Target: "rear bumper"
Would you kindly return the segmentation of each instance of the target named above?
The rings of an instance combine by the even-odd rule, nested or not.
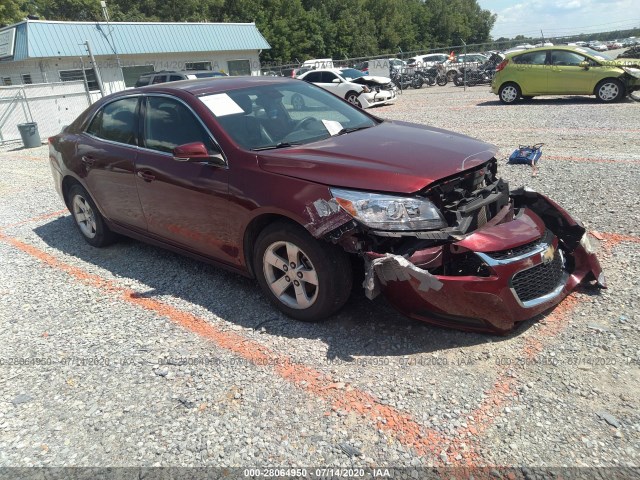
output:
[[[466,275],[462,276],[432,275],[420,266],[426,257],[433,259],[438,254],[432,248],[427,252],[417,252],[409,259],[411,271],[405,276],[393,274],[394,280],[383,282],[382,292],[392,305],[407,316],[433,324],[466,330],[504,333],[510,330],[518,323],[536,316],[554,307],[583,281],[594,280],[604,287],[605,281],[598,259],[579,239],[585,234],[584,228],[553,202],[536,192],[526,192],[529,196],[523,204],[521,215],[507,223],[479,230],[460,241],[437,248],[469,253],[477,261],[486,265],[485,276]],[[504,241],[500,251],[496,251],[497,242]],[[513,248],[516,231],[518,249]],[[516,252],[505,258],[504,252]],[[404,267],[395,264],[396,271]],[[528,237],[534,241],[521,242]]]

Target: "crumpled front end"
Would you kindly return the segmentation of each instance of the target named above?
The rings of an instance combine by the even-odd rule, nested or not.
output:
[[[361,77],[354,80],[353,83],[361,84],[365,87],[358,97],[358,99],[363,108],[369,108],[378,105],[394,104],[397,100],[397,89],[390,79],[383,77]]]
[[[365,260],[365,291],[371,299],[381,292],[395,308],[408,316],[437,325],[467,330],[506,333],[518,323],[536,316],[555,306],[582,282],[590,282],[606,288],[604,275],[590,244],[585,228],[552,200],[537,192],[521,189],[510,192],[507,183],[496,177],[496,159],[440,182],[420,193],[438,205],[449,226],[438,230],[415,232],[367,231],[354,221],[330,232],[327,238],[341,244],[348,251],[359,253]]]

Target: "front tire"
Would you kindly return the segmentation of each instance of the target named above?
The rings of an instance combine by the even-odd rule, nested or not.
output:
[[[517,102],[521,96],[521,92],[520,88],[517,84],[509,82],[505,84],[500,87],[499,92],[499,97],[500,101],[504,104],[513,104]]]
[[[272,304],[288,316],[301,321],[310,322],[323,320],[341,308],[349,297],[352,288],[353,274],[349,258],[340,247],[314,239],[303,227],[287,222],[277,222],[264,229],[259,235],[254,248],[254,269],[258,282]]]
[[[605,79],[596,86],[595,93],[599,101],[606,103],[611,103],[619,101],[624,97],[624,86],[619,80],[615,79]]]
[[[67,202],[77,228],[86,242],[95,247],[104,247],[114,242],[116,237],[114,233],[108,228],[103,218],[90,195],[81,185],[75,184],[70,189],[67,196],[68,202]]]
[[[358,107],[362,108],[362,106],[358,98],[358,94],[356,92],[350,91],[350,93],[349,91],[345,97],[345,98],[348,102]]]

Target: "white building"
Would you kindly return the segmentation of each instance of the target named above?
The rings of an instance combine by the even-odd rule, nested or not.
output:
[[[20,23],[0,29],[0,86],[86,80],[93,97],[100,97],[96,72],[102,80],[105,95],[134,85],[140,75],[151,71],[194,70],[222,71],[231,75],[260,75],[259,53],[270,46],[253,23],[223,23],[73,22],[26,20]],[[89,55],[90,49],[95,60],[95,70]]]

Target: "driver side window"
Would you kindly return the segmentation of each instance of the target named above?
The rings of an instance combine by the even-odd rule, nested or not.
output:
[[[146,108],[144,121],[143,144],[146,148],[171,153],[175,147],[189,143],[202,142],[211,153],[216,153],[209,135],[187,107],[175,100],[164,97],[147,97],[146,102]]]
[[[580,55],[573,52],[560,50],[554,50],[551,55],[551,64],[559,66],[579,66],[581,62],[585,61],[587,59]]]

